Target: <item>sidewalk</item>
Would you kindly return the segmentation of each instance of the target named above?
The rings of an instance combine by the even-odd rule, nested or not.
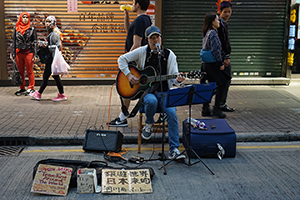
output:
[[[107,129],[106,122],[115,118],[119,115],[120,109],[120,101],[115,87],[99,85],[88,85],[84,86],[65,86],[65,90],[68,100],[63,102],[52,102],[52,98],[56,97],[58,89],[54,86],[48,86],[44,92],[41,101],[31,100],[30,96],[15,96],[14,93],[18,87],[0,87],[0,96],[1,97],[0,108],[0,140],[13,140],[21,137],[30,145],[78,145],[82,144],[85,134],[87,128],[94,126],[98,128],[102,125]],[[234,113],[227,113],[227,122],[236,132],[238,142],[246,142],[253,141],[257,142],[266,141],[291,141],[300,140],[300,91],[299,93],[300,82],[296,81],[287,86],[259,86],[231,85],[228,98],[228,106],[237,108]],[[138,115],[137,117],[128,120],[128,127],[116,128],[110,128],[110,130],[120,130],[124,135],[124,143],[130,143],[135,144],[137,140],[138,126]],[[188,106],[182,106],[177,108],[180,130],[180,138],[182,135],[182,121],[188,118]],[[192,117],[201,119],[201,105],[192,105]],[[111,90],[111,105],[109,108],[110,102],[110,94]],[[132,102],[131,108],[135,105]],[[35,89],[39,89],[38,85]]]

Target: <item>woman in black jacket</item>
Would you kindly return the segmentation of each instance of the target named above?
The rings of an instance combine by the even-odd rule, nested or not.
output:
[[[30,15],[26,12],[22,12],[19,17],[14,30],[12,37],[12,44],[11,59],[16,61],[21,76],[23,81],[23,85],[21,85],[19,90],[14,94],[18,96],[22,94],[28,95],[29,93],[34,91],[35,79],[33,68],[33,64],[38,60],[37,51],[37,35],[35,29],[30,24]],[[25,65],[26,67],[27,73],[29,81],[28,89],[26,92],[25,87],[26,82],[25,79]]]

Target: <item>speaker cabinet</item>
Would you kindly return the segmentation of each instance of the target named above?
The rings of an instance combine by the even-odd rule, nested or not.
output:
[[[87,129],[84,143],[83,148],[83,150],[88,151],[112,151],[117,152],[121,150],[122,149],[123,135],[120,131],[100,130],[93,130]]]

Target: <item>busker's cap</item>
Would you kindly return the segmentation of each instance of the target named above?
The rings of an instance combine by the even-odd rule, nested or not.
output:
[[[161,32],[159,28],[155,26],[151,26],[149,27],[145,30],[145,34],[147,38],[149,38],[153,35],[156,34],[160,36],[161,36]]]

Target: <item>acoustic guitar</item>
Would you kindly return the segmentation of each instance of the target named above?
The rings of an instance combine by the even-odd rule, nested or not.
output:
[[[116,85],[117,91],[120,96],[125,99],[129,99],[134,100],[139,98],[147,88],[151,87],[151,83],[154,82],[159,82],[160,80],[160,76],[157,76],[156,70],[151,66],[149,66],[143,69],[144,70],[140,70],[137,68],[129,65],[129,69],[133,75],[140,79],[139,80],[140,84],[132,85],[129,81],[128,79],[122,71],[119,71],[117,75],[116,81]],[[174,79],[178,76],[176,75],[162,75],[161,77],[162,81],[168,80],[170,79]]]

